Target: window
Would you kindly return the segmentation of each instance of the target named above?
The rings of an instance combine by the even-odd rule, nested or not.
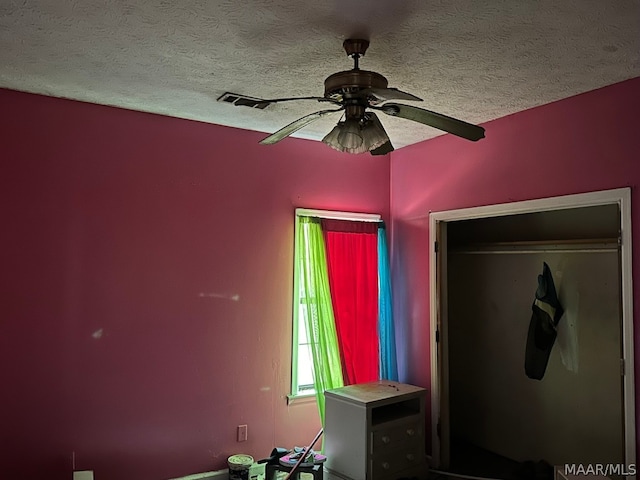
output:
[[[309,223],[304,221],[302,217],[318,219],[348,220],[358,222],[374,222],[381,225],[381,219],[380,215],[300,209],[296,210],[294,281],[293,347],[292,356],[292,397],[310,396],[315,394],[314,378],[313,371],[314,365],[311,339],[315,336],[307,333],[308,324],[306,318],[308,314],[315,315],[311,310],[317,305],[318,299],[313,289],[304,289],[301,280],[301,262],[305,255],[312,256],[313,254],[305,249],[304,236],[308,234],[307,229],[312,228]],[[386,242],[384,242],[384,259],[388,266],[388,261],[386,257]],[[371,225],[374,233],[379,227]],[[378,271],[378,288],[380,284],[380,275]],[[393,346],[393,354],[395,358],[395,345]],[[391,338],[395,344],[395,337],[385,337]],[[390,307],[390,301],[385,303]],[[305,261],[311,261],[308,257]],[[378,246],[378,254],[380,250]],[[389,378],[388,374],[385,378]]]
[[[304,320],[307,307],[307,300],[304,295],[304,292],[298,284],[298,292],[297,301],[293,304],[298,306],[294,315],[294,357],[292,372],[293,383],[292,388],[292,392],[294,396],[314,395],[315,391],[313,376],[313,362],[310,342],[307,333],[306,323]]]

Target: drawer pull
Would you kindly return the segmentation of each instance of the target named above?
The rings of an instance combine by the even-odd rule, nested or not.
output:
[[[382,464],[382,468],[386,470],[388,470],[390,468],[390,464],[387,462],[383,462]]]
[[[411,428],[410,428],[406,430],[406,434],[409,436],[414,436],[415,434],[415,430]]]
[[[415,459],[415,455],[413,454],[407,454],[406,457],[408,461],[414,461]]]
[[[390,437],[385,435],[381,439],[384,444],[389,444],[391,440],[391,438]]]

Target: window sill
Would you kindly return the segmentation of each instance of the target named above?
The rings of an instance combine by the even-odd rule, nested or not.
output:
[[[315,392],[311,394],[307,394],[293,395],[291,394],[287,395],[287,405],[298,404],[303,404],[316,403],[316,397]]]

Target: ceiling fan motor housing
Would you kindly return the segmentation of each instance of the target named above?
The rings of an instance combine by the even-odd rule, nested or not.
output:
[[[371,88],[387,88],[388,82],[386,78],[380,74],[374,72],[356,69],[339,72],[328,76],[324,82],[325,88],[324,98],[332,98],[339,96],[348,99],[350,94],[356,94],[359,90]]]
[[[331,75],[324,81],[325,89],[324,98],[331,98],[339,101],[352,99],[357,97],[357,92],[363,89],[376,88],[385,89],[388,85],[388,80],[383,76],[375,72],[360,70],[358,66],[358,58],[364,55],[369,45],[369,41],[362,39],[346,39],[343,43],[343,47],[348,56],[354,58],[354,67],[352,70],[339,72]]]

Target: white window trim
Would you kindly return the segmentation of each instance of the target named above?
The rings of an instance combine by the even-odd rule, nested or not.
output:
[[[295,212],[296,216],[301,216],[322,218],[331,219],[337,219],[353,221],[358,221],[379,222],[382,220],[381,215],[377,214],[359,213],[339,211],[320,210],[314,209],[296,208]]]

